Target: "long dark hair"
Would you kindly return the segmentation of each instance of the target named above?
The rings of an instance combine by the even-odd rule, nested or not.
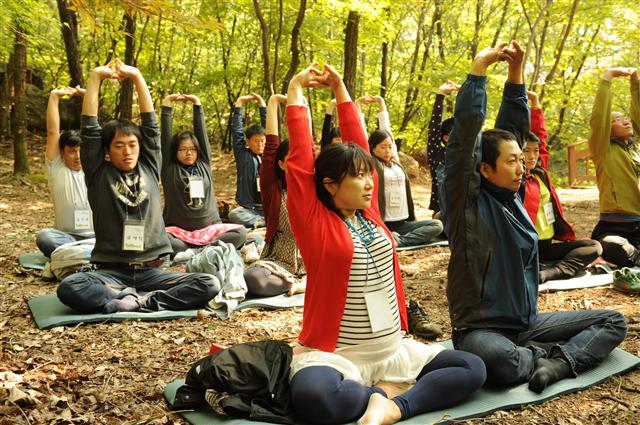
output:
[[[181,143],[184,140],[191,140],[197,150],[199,159],[201,155],[201,151],[199,142],[194,133],[187,131],[182,132],[176,133],[173,137],[171,145],[171,156],[172,160],[177,161],[177,153]]]
[[[371,155],[357,145],[350,143],[339,143],[329,145],[322,149],[315,162],[315,172],[316,192],[319,199],[327,208],[341,215],[335,207],[332,196],[325,186],[323,179],[328,178],[335,183],[339,183],[348,175],[356,177],[362,168],[367,172],[373,172],[373,161]]]
[[[279,165],[279,160],[284,162],[287,155],[289,151],[289,141],[284,139],[279,145],[276,152],[276,160],[274,165],[275,167],[275,172],[278,179],[281,182],[283,189],[286,189],[286,178],[284,170],[281,169]]]

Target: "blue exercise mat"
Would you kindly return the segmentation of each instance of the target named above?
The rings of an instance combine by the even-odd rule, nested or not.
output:
[[[168,320],[182,318],[192,318],[197,316],[197,310],[142,312],[120,312],[108,314],[99,313],[93,314],[86,314],[78,313],[62,303],[55,294],[47,294],[35,297],[27,302],[37,325],[40,329],[83,323],[117,322],[127,320],[136,320],[149,321]],[[284,295],[246,300],[239,304],[235,311],[251,308],[289,308],[304,305],[304,294],[297,294],[291,297]]]
[[[598,367],[583,373],[572,379],[564,379],[550,386],[539,394],[529,390],[526,383],[514,387],[504,388],[482,388],[470,396],[465,402],[449,409],[422,414],[401,422],[403,424],[421,425],[439,423],[449,423],[462,420],[482,417],[498,410],[520,408],[524,405],[531,404],[538,404],[561,395],[579,391],[602,382],[611,376],[623,373],[636,367],[640,362],[639,358],[621,349],[615,349]],[[206,406],[199,410],[178,412],[184,419],[195,425],[232,425],[265,424],[267,423],[238,419],[229,419],[216,414]],[[175,398],[176,390],[184,383],[183,379],[171,381],[165,388],[164,395],[169,406]],[[450,340],[440,344],[451,348]]]
[[[23,268],[39,270],[43,270],[45,266],[49,259],[39,252],[33,253],[21,253],[18,258],[18,262]]]

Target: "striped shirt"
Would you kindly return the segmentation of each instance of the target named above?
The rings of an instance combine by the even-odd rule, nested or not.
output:
[[[350,272],[345,308],[340,324],[337,348],[374,342],[378,340],[400,332],[400,318],[396,294],[392,245],[382,228],[365,219],[366,223],[375,231],[375,237],[368,245],[368,250],[361,238],[369,236],[365,227],[361,226],[359,222],[351,222],[353,228],[348,225],[354,245],[354,252]],[[379,289],[385,291],[389,301],[392,318],[393,326],[388,328],[373,333],[365,299],[365,292],[378,291]]]

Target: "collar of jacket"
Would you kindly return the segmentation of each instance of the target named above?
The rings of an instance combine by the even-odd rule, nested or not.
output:
[[[627,149],[636,143],[638,139],[637,137],[631,137],[628,142],[623,138],[621,137],[617,137],[615,138],[611,138],[610,141],[617,144],[622,147],[622,148]]]
[[[494,185],[487,180],[483,176],[481,179],[481,187],[485,190],[496,199],[500,202],[503,203],[510,201],[513,201],[516,194],[516,192],[503,188]]]

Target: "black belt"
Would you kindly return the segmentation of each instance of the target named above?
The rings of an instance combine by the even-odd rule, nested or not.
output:
[[[96,263],[99,268],[158,268],[162,266],[165,262],[166,257],[160,257],[153,260],[146,261],[132,262],[124,263],[126,262],[106,262]]]

